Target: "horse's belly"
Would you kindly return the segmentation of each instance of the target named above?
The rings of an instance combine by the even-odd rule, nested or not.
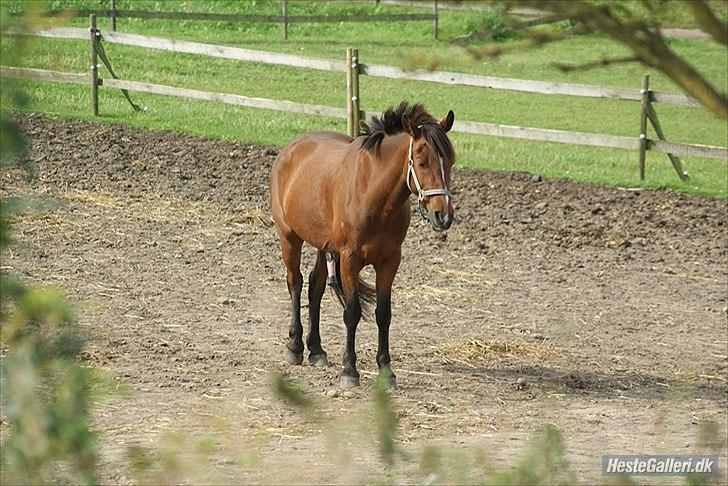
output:
[[[331,232],[331,215],[326,214],[327,203],[323,194],[310,191],[290,191],[284,199],[284,212],[291,228],[299,237],[316,248],[323,249],[329,241]]]

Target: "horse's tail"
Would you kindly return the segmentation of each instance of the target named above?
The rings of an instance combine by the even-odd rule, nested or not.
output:
[[[374,309],[376,305],[376,291],[374,287],[358,277],[357,286],[357,291],[362,312],[362,318],[366,321],[373,321]],[[345,305],[345,300],[342,285],[333,285],[332,288],[338,300],[343,308]],[[340,264],[338,260],[337,260],[336,265],[337,280],[341,283]]]

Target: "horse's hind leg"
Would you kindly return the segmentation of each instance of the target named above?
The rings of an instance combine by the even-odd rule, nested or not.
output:
[[[300,300],[303,282],[303,278],[300,270],[300,266],[302,242],[301,238],[293,232],[288,232],[285,234],[280,234],[280,241],[283,259],[285,265],[287,270],[287,284],[291,301],[291,321],[289,331],[289,340],[286,346],[285,355],[287,361],[293,364],[301,364],[303,360],[303,352],[304,348],[302,339],[303,331],[300,315]]]
[[[309,329],[307,339],[307,346],[309,350],[309,362],[315,366],[328,366],[328,361],[326,353],[321,346],[319,329],[321,300],[325,292],[327,274],[325,256],[325,251],[319,251],[317,257],[316,263],[309,276],[308,294],[309,304]]]

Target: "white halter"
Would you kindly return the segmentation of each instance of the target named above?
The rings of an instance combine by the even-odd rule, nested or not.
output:
[[[413,192],[409,182],[411,177],[414,181],[418,196],[418,202],[421,204],[426,198],[437,195],[444,195],[446,205],[449,204],[452,194],[447,187],[446,183],[443,158],[438,154],[439,165],[443,184],[443,188],[423,190],[417,176],[414,166],[414,162],[412,154],[414,138],[410,138],[408,153],[408,166],[407,183],[408,189]]]

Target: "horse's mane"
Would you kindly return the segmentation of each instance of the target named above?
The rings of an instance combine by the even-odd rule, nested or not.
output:
[[[381,143],[385,136],[401,133],[405,131],[402,121],[402,116],[406,115],[411,125],[419,127],[429,147],[446,160],[454,161],[454,152],[451,142],[437,120],[429,114],[421,103],[410,104],[403,100],[396,109],[390,108],[383,112],[381,116],[372,116],[369,124],[362,122],[365,137],[361,147],[370,152],[378,154]]]

